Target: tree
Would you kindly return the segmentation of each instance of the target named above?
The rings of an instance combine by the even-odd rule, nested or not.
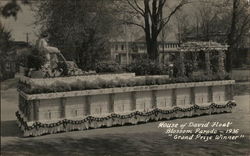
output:
[[[64,0],[63,2],[56,0],[42,0],[38,3],[36,12],[38,19],[36,24],[42,25],[41,31],[46,32],[50,35],[50,43],[60,49],[67,59],[75,60],[80,67],[85,70],[95,69],[95,64],[101,60],[105,59],[108,55],[109,45],[109,39],[114,29],[116,23],[113,17],[112,6],[111,0]]]
[[[188,39],[186,38],[188,35],[190,31],[191,27],[189,16],[189,15],[183,12],[178,12],[175,17],[176,18],[176,22],[175,22],[177,26],[177,36],[179,43],[184,42]]]
[[[250,12],[249,10],[250,8],[248,3],[247,0],[233,0],[232,3],[231,8],[232,6],[231,17],[231,25],[229,31],[228,38],[228,42],[229,48],[226,59],[226,68],[227,72],[231,72],[232,70],[232,60],[234,55],[234,51],[239,47],[240,43],[242,43],[244,39],[244,35],[249,33],[250,31]]]
[[[233,61],[234,60],[238,61],[237,55],[239,49],[244,46],[248,34],[249,36],[250,26],[250,17],[249,4],[247,4],[247,0],[222,0],[218,1],[212,0],[208,0],[206,1],[200,1],[200,3],[193,9],[197,10],[194,16],[194,21],[197,21],[192,27],[187,35],[191,35],[189,37],[193,39],[206,41],[213,40],[221,43],[225,43],[229,45],[229,49],[226,53],[226,71],[231,73]]]
[[[216,24],[215,21],[217,17],[218,19],[218,14],[219,14],[218,10],[217,10],[210,4],[205,3],[199,8],[198,9],[197,16],[199,21],[200,31],[202,35],[200,39],[207,41],[208,41],[212,39],[212,33],[220,30],[214,30],[216,29],[215,24]]]
[[[189,39],[207,41],[211,40],[223,43],[225,43],[227,39],[227,36],[226,36],[230,23],[228,19],[228,8],[226,8],[224,3],[223,0],[219,2],[215,0],[209,0],[205,1],[200,1],[191,7],[193,7],[193,14],[189,13],[190,14],[184,14],[184,16],[190,16],[192,19],[188,21],[193,21],[193,23],[187,24],[186,29],[188,29],[184,35],[183,37]],[[179,21],[183,22],[186,20],[181,19]]]
[[[0,23],[0,47],[1,55],[8,50],[9,47],[10,49],[11,40],[12,42],[11,32],[9,31]]]
[[[11,41],[12,41],[11,32],[6,29],[1,23],[0,21],[0,79],[1,81],[4,76],[2,72],[4,72],[1,70],[3,70],[2,66],[5,61],[4,61],[6,58],[7,52],[10,47]]]
[[[147,51],[149,58],[153,60],[157,60],[159,55],[158,52],[158,46],[157,39],[159,35],[162,30],[169,22],[172,16],[179,10],[187,3],[187,0],[180,0],[178,4],[176,5],[171,9],[170,9],[166,6],[169,1],[167,0],[140,0],[142,1],[136,0],[126,0],[127,6],[130,10],[127,13],[133,16],[133,17],[128,20],[125,21],[126,24],[130,24],[138,26],[144,30],[146,39]],[[138,19],[142,18],[142,22],[141,23]]]
[[[17,17],[18,12],[22,11],[21,10],[20,3],[19,5],[18,0],[8,0],[6,4],[3,5],[2,6],[0,2],[0,15],[1,15],[6,18],[13,17],[16,19]],[[31,1],[29,0],[21,0],[21,4],[25,4],[26,5],[31,3]]]

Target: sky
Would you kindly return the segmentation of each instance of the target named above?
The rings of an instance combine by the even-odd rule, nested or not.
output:
[[[26,35],[28,32],[29,38],[29,42],[34,43],[35,43],[37,39],[36,34],[38,34],[38,32],[39,28],[33,24],[35,21],[34,12],[32,12],[30,6],[26,5],[21,5],[22,11],[18,13],[18,15],[16,21],[13,17],[5,19],[1,17],[0,18],[1,21],[7,29],[8,29],[12,32],[12,36],[15,41],[26,41]],[[167,38],[167,40],[172,41],[176,40],[176,38],[174,32],[170,33],[168,33],[169,35]],[[5,3],[9,0],[0,0],[2,5],[3,4]]]
[[[33,24],[35,20],[34,13],[32,12],[30,7],[28,6],[21,5],[22,11],[18,13],[16,21],[13,17],[11,17],[6,19],[2,17],[0,17],[0,19],[3,24],[6,28],[12,32],[12,38],[16,41],[26,41],[26,33],[29,33],[29,42],[34,43],[36,43],[35,42],[37,38],[35,34],[38,32],[38,28]],[[3,0],[0,0],[1,1]]]

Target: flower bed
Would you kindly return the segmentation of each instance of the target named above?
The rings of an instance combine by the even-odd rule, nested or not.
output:
[[[226,77],[217,77],[216,75],[212,77],[195,77],[187,78],[183,77],[170,79],[167,75],[155,76],[137,76],[131,75],[127,77],[121,77],[117,76],[112,78],[112,77],[103,78],[101,74],[100,76],[94,79],[85,79],[84,76],[82,77],[57,78],[45,80],[38,80],[34,79],[34,80],[28,78],[24,78],[19,82],[18,89],[28,94],[52,93],[59,92],[76,91],[81,90],[102,89],[106,88],[129,87],[137,86],[156,85],[160,85],[177,83],[196,82],[201,82],[219,80],[224,80]]]
[[[181,83],[177,83],[158,85],[149,85],[141,86],[143,85],[138,86],[126,87],[107,88],[99,89],[79,90],[75,91],[71,91],[53,92],[44,92],[36,94],[29,94],[23,91],[24,90],[19,90],[19,93],[28,100],[43,99],[52,99],[64,97],[73,97],[89,95],[109,94],[114,93],[118,93],[142,91],[159,90],[171,89],[176,88],[174,89],[180,88],[199,87],[211,86],[226,85],[231,85],[235,83],[235,81],[233,80],[225,80],[221,81],[215,81],[197,82]]]
[[[172,109],[166,110],[159,109],[157,108],[151,111],[145,112],[141,112],[137,111],[124,115],[115,114],[113,113],[105,117],[98,117],[88,116],[80,120],[70,120],[66,119],[53,123],[49,124],[45,124],[40,122],[36,122],[29,126],[23,115],[16,111],[16,116],[18,120],[18,124],[21,129],[24,133],[24,136],[38,136],[46,134],[50,134],[78,130],[84,130],[94,128],[110,127],[115,126],[120,126],[128,124],[132,124],[145,123],[153,121],[167,120],[177,118],[197,116],[209,114],[215,114],[220,113],[231,112],[232,108],[236,106],[236,102],[230,101],[223,105],[212,103],[207,106],[191,105],[188,107],[183,108],[179,107],[173,107]]]

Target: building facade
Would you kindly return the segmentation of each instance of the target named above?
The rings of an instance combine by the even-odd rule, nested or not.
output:
[[[146,43],[145,41],[135,41],[131,42],[121,41],[112,41],[110,42],[111,46],[110,50],[111,54],[111,59],[122,65],[130,64],[131,63],[136,60],[136,58],[144,56],[147,54],[147,50]],[[180,45],[180,43],[178,42],[158,42],[159,57],[159,61],[162,63],[168,63],[169,60],[171,60],[171,53],[176,52]]]

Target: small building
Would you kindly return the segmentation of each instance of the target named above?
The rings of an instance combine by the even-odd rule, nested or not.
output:
[[[145,39],[142,37],[136,40],[128,42],[122,39],[112,40],[110,40],[111,46],[110,53],[111,51],[111,59],[122,65],[130,64],[131,63],[139,57],[145,56],[147,53],[147,49]],[[159,61],[162,63],[168,63],[169,59],[171,59],[171,54],[172,52],[176,52],[178,47],[180,46],[180,43],[176,41],[172,41],[174,42],[158,42],[159,57]]]

